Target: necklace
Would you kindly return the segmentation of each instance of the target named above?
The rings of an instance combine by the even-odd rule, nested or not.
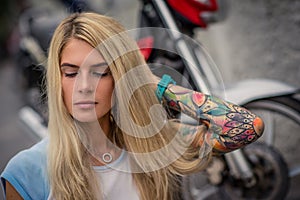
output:
[[[111,154],[112,153],[106,152],[108,153],[104,153],[102,156],[102,161],[106,163],[110,163],[113,159],[113,158]]]

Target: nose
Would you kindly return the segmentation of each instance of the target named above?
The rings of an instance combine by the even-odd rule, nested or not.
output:
[[[79,74],[81,75],[77,76],[76,84],[76,88],[79,93],[92,93],[94,91],[95,85],[95,84],[91,77],[90,77],[86,74]]]

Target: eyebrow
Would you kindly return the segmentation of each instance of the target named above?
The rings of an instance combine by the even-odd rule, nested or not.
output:
[[[61,67],[66,67],[79,68],[79,66],[74,64],[66,63],[62,63],[60,67],[63,68]],[[89,66],[91,67],[99,67],[106,66],[107,68],[108,64],[105,62],[102,62],[100,63],[95,64]]]

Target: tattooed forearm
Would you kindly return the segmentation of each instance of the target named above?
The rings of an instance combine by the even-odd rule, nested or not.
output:
[[[177,121],[172,120],[172,123],[174,127],[175,125],[178,131],[178,132],[186,144],[191,145],[195,147],[199,145],[199,143],[202,143],[203,139],[203,134],[206,130],[206,127],[202,125],[197,126],[181,123],[180,122],[180,121],[175,120]]]
[[[261,119],[246,109],[215,97],[210,96],[183,88],[179,86],[170,86],[165,92],[163,99],[163,105],[168,109],[184,113],[197,120],[201,123],[207,125],[207,131],[206,133],[209,140],[212,141],[213,147],[215,152],[226,152],[234,150],[252,142],[259,138],[262,134],[264,125]]]

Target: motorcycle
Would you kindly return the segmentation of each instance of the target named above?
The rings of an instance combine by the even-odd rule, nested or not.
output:
[[[221,97],[261,114],[267,126],[265,131],[263,140],[220,157],[215,157],[209,168],[204,172],[184,177],[183,182],[183,194],[185,199],[284,199],[288,192],[289,186],[289,178],[300,174],[300,164],[289,169],[285,160],[275,145],[274,141],[278,134],[275,128],[271,128],[274,124],[273,119],[266,118],[264,114],[273,117],[273,111],[277,115],[288,116],[283,120],[292,122],[296,130],[300,129],[300,108],[299,89],[278,81],[265,79],[246,80],[230,85],[224,85],[218,69],[202,45],[192,39],[194,35],[194,29],[199,28],[205,29],[211,22],[218,21],[218,11],[225,2],[212,0],[206,1],[196,1],[190,0],[178,2],[170,0],[143,0],[139,18],[139,27],[144,27],[140,32],[144,56],[152,68],[153,72],[160,76],[165,73],[170,73],[173,69],[182,76],[174,74],[174,78],[179,77],[176,82],[184,86],[209,94]]]
[[[215,95],[255,111],[264,111],[261,113],[275,112],[284,116],[290,121],[295,121],[298,129],[300,125],[299,89],[278,81],[262,79],[258,80],[246,80],[227,86],[223,84],[222,78],[210,56],[201,44],[193,39],[195,28],[205,29],[210,23],[220,21],[226,16],[226,12],[221,12],[226,4],[221,0],[210,0],[202,1],[188,0],[179,2],[172,0],[140,0],[141,6],[139,12],[140,16],[138,40],[141,50],[153,72],[159,76],[165,73],[171,74],[178,84],[209,94]],[[242,149],[214,158],[210,166],[206,171],[184,177],[182,183],[182,194],[185,199],[209,199],[213,198],[238,199],[260,198],[271,199],[283,199],[287,194],[289,187],[289,178],[300,174],[300,165],[289,170],[283,157],[274,146],[274,140],[277,136],[276,129],[268,128],[268,125],[273,125],[272,120],[262,117],[267,124],[263,143],[256,142]],[[36,67],[45,62],[48,43],[55,27],[64,16],[51,12],[38,11],[33,9],[24,14],[20,19],[20,25],[22,30],[18,65],[22,71],[27,82],[25,91],[28,97],[28,105],[21,109],[20,118],[41,138],[45,137],[47,130],[47,114],[44,108],[42,81],[43,71],[41,67]],[[187,120],[188,123],[195,123],[185,116],[179,116],[183,120]],[[190,13],[186,15],[186,7]]]

